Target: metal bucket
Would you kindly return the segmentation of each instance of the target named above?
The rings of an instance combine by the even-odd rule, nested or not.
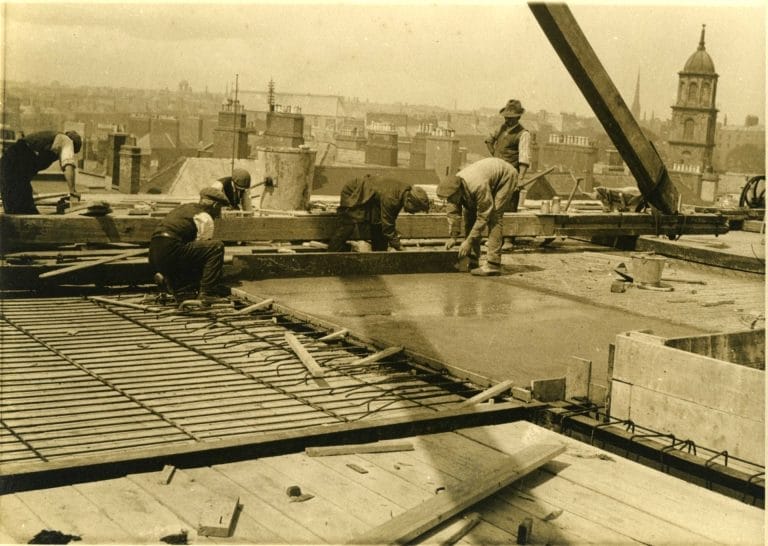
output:
[[[632,276],[634,282],[655,286],[660,286],[662,274],[665,262],[665,258],[650,254],[636,254],[632,256]]]

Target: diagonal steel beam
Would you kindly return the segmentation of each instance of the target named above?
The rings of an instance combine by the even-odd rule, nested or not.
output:
[[[647,139],[586,38],[567,5],[557,3],[529,3],[530,8],[542,29],[611,139],[635,178],[639,189],[647,201],[664,214],[672,214],[677,211],[678,193],[658,153],[651,142]]]

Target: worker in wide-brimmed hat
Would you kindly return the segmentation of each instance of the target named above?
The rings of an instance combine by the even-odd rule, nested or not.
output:
[[[240,168],[234,168],[230,176],[226,176],[218,179],[212,186],[219,189],[224,192],[228,199],[230,208],[247,211],[251,210],[251,204],[250,195],[248,191],[251,186],[251,178],[250,174],[247,170]]]
[[[165,216],[151,238],[149,253],[149,261],[155,272],[155,281],[160,285],[165,285],[171,291],[178,302],[196,297],[206,303],[210,303],[229,290],[220,285],[223,271],[224,245],[222,241],[213,239],[214,227],[214,220],[221,216],[221,208],[229,203],[227,196],[218,188],[210,187],[201,190],[199,202],[183,204],[175,208]]]
[[[446,250],[451,249],[458,241],[463,230],[465,237],[460,245],[458,253],[460,258],[468,257],[470,261],[471,274],[481,276],[501,275],[501,250],[503,230],[503,214],[511,194],[516,186],[516,171],[511,164],[499,158],[485,158],[467,166],[454,175],[446,177],[437,187],[437,196],[447,200],[446,212],[448,217],[450,241],[446,245]],[[488,231],[486,263],[479,267],[481,239],[487,226]]]
[[[425,212],[429,210],[429,198],[423,189],[406,182],[392,178],[366,175],[361,178],[356,178],[345,184],[340,193],[340,204],[337,210],[337,227],[327,249],[332,252],[342,252],[350,250],[349,240],[370,238],[373,251],[402,250],[400,236],[396,229],[396,219],[402,210],[408,213]],[[369,237],[362,237],[361,228],[368,231]]]
[[[504,123],[484,141],[492,157],[500,158],[508,162],[516,169],[518,182],[522,181],[530,165],[530,150],[531,134],[520,123],[520,119],[525,110],[519,100],[511,98],[499,112],[504,118]],[[520,191],[516,190],[510,197],[506,212],[517,212],[519,205]],[[512,238],[507,238],[504,243],[502,248],[506,250],[512,246]]]

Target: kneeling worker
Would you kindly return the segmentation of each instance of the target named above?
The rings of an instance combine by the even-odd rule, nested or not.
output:
[[[222,241],[212,239],[215,219],[221,216],[221,207],[229,203],[227,196],[220,190],[213,187],[202,189],[198,203],[187,203],[174,208],[163,220],[152,236],[149,252],[149,262],[156,272],[155,279],[158,284],[165,282],[177,301],[194,298],[196,292],[204,304],[210,304],[224,293],[220,284],[223,270],[224,254],[224,245]]]
[[[459,248],[458,254],[460,258],[469,257],[472,275],[488,276],[501,275],[501,251],[503,232],[503,215],[509,199],[517,184],[517,171],[510,163],[499,158],[484,158],[468,166],[443,180],[437,187],[437,196],[447,200],[447,211],[450,241],[446,245],[446,250],[452,248],[460,237],[462,228],[460,223],[463,215],[463,226],[465,237]],[[487,250],[486,264],[478,268],[482,235],[487,226],[489,233],[486,244]]]
[[[328,247],[329,252],[342,252],[351,250],[347,240],[360,238],[359,227],[366,224],[370,230],[372,249],[376,251],[385,251],[389,248],[396,250],[402,250],[399,235],[395,226],[396,220],[401,210],[411,213],[426,212],[429,208],[429,198],[424,190],[409,183],[394,179],[367,175],[348,182],[342,189],[340,195],[340,204],[337,210],[337,227]]]

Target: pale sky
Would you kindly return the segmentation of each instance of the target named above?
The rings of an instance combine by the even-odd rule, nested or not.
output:
[[[187,80],[195,91],[224,92],[238,73],[240,89],[264,90],[272,77],[279,92],[331,94],[390,103],[426,104],[450,108],[500,107],[510,98],[519,98],[527,110],[593,114],[524,2],[381,2],[377,3],[273,2],[200,3],[108,2],[78,4],[13,2],[4,4],[5,75],[11,81],[119,87],[176,89],[180,80]],[[572,12],[626,102],[631,105],[639,72],[642,111],[668,120],[675,99],[679,72],[698,45],[702,24],[706,24],[706,48],[719,75],[717,98],[720,121],[727,114],[729,124],[742,124],[746,115],[758,115],[765,124],[766,3],[753,1],[724,3],[678,2],[672,6],[659,4],[570,3]]]

